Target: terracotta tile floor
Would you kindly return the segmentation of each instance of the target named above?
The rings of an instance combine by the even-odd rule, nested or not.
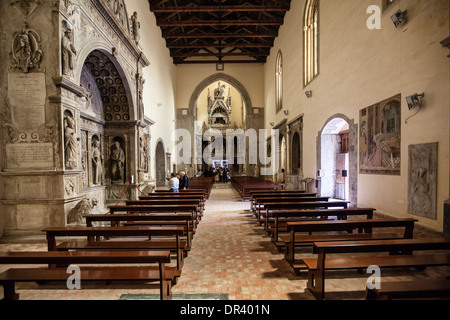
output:
[[[283,259],[283,253],[279,253],[272,244],[262,227],[258,225],[249,211],[249,202],[242,202],[236,191],[229,186],[217,185],[206,204],[206,211],[194,238],[192,250],[186,259],[181,278],[173,289],[173,294],[228,294],[229,300],[313,300],[312,295],[305,291],[306,285],[306,273],[295,277],[290,266]],[[116,300],[125,294],[158,294],[158,289],[153,285],[113,284],[107,287],[96,284],[82,284],[83,291],[67,291],[62,284],[50,284],[41,286],[27,283],[16,285],[22,300]],[[360,275],[354,271],[330,273],[326,286],[329,299],[360,299],[368,275]],[[383,280],[410,280],[416,278],[441,278],[450,274],[448,268],[429,268],[423,272],[411,270],[399,270],[383,271]],[[42,241],[34,243],[0,243],[0,251],[13,251],[46,250],[46,243]],[[439,236],[441,234],[430,232],[422,228],[416,228],[415,237]],[[0,272],[12,266],[0,265]],[[305,256],[311,256],[309,251],[305,251]],[[0,292],[1,299],[4,292]],[[339,291],[346,293],[334,293]]]

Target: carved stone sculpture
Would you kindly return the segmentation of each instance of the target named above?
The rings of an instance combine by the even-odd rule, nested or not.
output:
[[[95,140],[93,142],[92,160],[93,166],[93,184],[97,185],[101,183],[102,171],[102,156],[100,150],[100,145],[99,141]]]
[[[64,35],[62,41],[62,73],[65,75],[69,75],[69,76],[73,75],[74,63],[74,57],[76,56],[77,52],[74,45],[73,35],[73,31],[71,29],[67,29],[64,33]]]
[[[140,37],[140,23],[138,20],[138,16],[137,12],[134,12],[131,18],[132,31],[132,35],[135,41],[136,45],[139,45]]]
[[[66,168],[76,168],[76,153],[77,143],[75,123],[74,119],[70,115],[66,115],[64,119],[65,121],[64,133],[65,141],[65,160]]]
[[[15,34],[12,45],[12,50],[10,54],[11,59],[12,63],[11,70],[14,71],[19,70],[25,73],[28,73],[30,69],[34,68],[39,69],[43,54],[39,44],[40,38],[38,34],[34,31],[29,29],[25,29]]]
[[[111,178],[113,182],[122,182],[124,178],[124,170],[125,158],[125,154],[121,146],[119,141],[114,142],[114,149],[112,150],[111,157]]]
[[[91,198],[87,196],[82,200],[69,212],[68,217],[68,224],[76,224],[85,225],[86,221],[85,220],[84,215],[91,214],[94,208],[98,204],[98,200],[94,198]]]

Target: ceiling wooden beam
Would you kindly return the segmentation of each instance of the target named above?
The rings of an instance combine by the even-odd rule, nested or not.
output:
[[[177,38],[195,39],[200,38],[271,38],[279,36],[276,32],[260,33],[221,33],[223,34],[215,33],[202,33],[182,34],[178,34],[164,33],[163,31],[162,37],[166,39]]]
[[[214,6],[200,6],[178,7],[169,7],[151,6],[151,11],[155,13],[175,13],[173,12],[182,13],[205,12],[260,12],[262,11],[267,12],[286,12],[290,10],[290,6],[259,6],[255,5],[237,6],[230,5],[226,6],[220,6],[216,5]]]
[[[183,27],[206,26],[266,26],[280,26],[284,23],[281,19],[271,20],[247,20],[244,19],[240,20],[226,20],[222,21],[214,20],[197,20],[179,21],[175,21],[157,20],[157,26],[162,27]]]
[[[259,57],[257,56],[265,57],[269,54],[265,53],[261,53],[245,52],[234,52],[230,53],[228,52],[224,52],[218,53],[220,52],[212,53],[203,53],[194,52],[190,53],[183,53],[171,54],[171,57],[176,58],[197,57],[217,57],[238,56],[252,56]]]
[[[236,44],[222,43],[223,44],[214,43],[212,44],[189,44],[181,45],[169,44],[168,43],[167,48],[172,49],[199,49],[207,47],[220,48],[270,48],[273,46],[269,44]]]
[[[220,60],[186,60],[174,61],[175,64],[215,64],[219,63],[228,64],[247,64],[258,63],[262,64],[266,62],[265,58],[261,59],[255,60],[224,60],[218,61]]]

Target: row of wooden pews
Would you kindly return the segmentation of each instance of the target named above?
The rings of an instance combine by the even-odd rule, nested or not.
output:
[[[162,191],[144,195],[135,201],[126,200],[124,205],[110,206],[108,214],[85,215],[86,226],[47,228],[43,230],[47,238],[48,250],[41,252],[0,252],[0,263],[14,266],[0,274],[0,284],[4,289],[4,299],[16,301],[19,297],[15,290],[15,283],[20,282],[66,282],[70,275],[66,270],[69,265],[80,265],[80,282],[89,281],[105,282],[106,285],[114,281],[138,282],[147,287],[147,282],[159,282],[160,300],[170,300],[172,296],[172,288],[177,282],[182,273],[184,261],[191,249],[195,233],[202,216],[209,189],[205,188],[194,192],[166,193]],[[22,264],[37,265],[36,267],[18,268]],[[49,266],[44,268],[43,264]]]
[[[319,197],[315,194],[308,194],[303,191],[249,190],[250,208],[258,224],[262,226],[270,239],[279,252],[284,252],[284,259],[292,268],[296,276],[306,272],[308,276],[307,289],[318,299],[326,299],[326,275],[331,271],[356,270],[360,272],[374,266],[381,270],[395,268],[401,276],[402,268],[416,268],[423,271],[426,267],[449,266],[447,277],[450,276],[450,238],[414,239],[414,227],[417,220],[408,218],[390,218],[374,219],[375,208],[349,208],[349,203],[345,201],[332,201],[325,197]],[[450,296],[450,278],[444,278],[424,281],[382,282],[381,288],[368,286],[364,296],[367,299],[441,298]],[[306,255],[305,248],[310,252]]]
[[[239,176],[235,177],[231,177],[231,184],[238,192],[240,196],[243,201],[250,200],[251,196],[251,192],[256,191],[260,191],[265,190],[267,191],[280,190],[284,189],[284,185],[265,180],[261,178],[253,177],[244,177]]]

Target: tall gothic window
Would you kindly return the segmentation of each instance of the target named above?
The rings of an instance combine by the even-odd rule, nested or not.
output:
[[[275,87],[276,111],[278,112],[282,110],[283,106],[283,64],[282,53],[279,49],[276,60]]]
[[[307,0],[305,9],[304,24],[304,85],[305,87],[318,75],[319,71],[318,59],[319,29],[319,0]]]

